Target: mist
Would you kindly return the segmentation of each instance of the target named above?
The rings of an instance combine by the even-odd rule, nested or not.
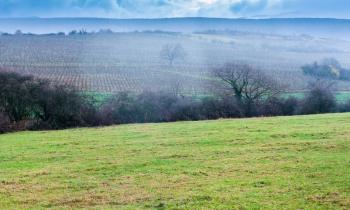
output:
[[[281,35],[300,35],[304,34],[319,37],[345,39],[349,40],[350,30],[350,20],[344,19],[308,18],[293,18],[253,19],[238,19],[216,18],[203,18],[197,17],[195,18],[172,18],[150,19],[118,19],[96,18],[0,18],[0,32],[7,33],[13,33],[17,30],[21,30],[26,33],[42,34],[63,32],[68,33],[73,30],[84,29],[88,31],[97,31],[101,29],[110,29],[117,32],[152,31],[163,31],[189,33],[212,30],[216,30],[221,31],[226,30],[257,33]]]
[[[77,19],[1,19],[0,23],[3,33],[0,37],[0,68],[41,78],[52,80],[61,84],[70,85],[82,91],[94,91],[111,92],[132,91],[141,92],[145,90],[157,91],[166,90],[180,84],[185,94],[202,94],[208,92],[208,74],[212,69],[223,65],[228,62],[241,62],[255,66],[274,76],[283,83],[287,85],[290,91],[304,91],[311,78],[302,74],[301,66],[328,58],[335,58],[346,68],[350,68],[350,41],[346,40],[350,22],[346,20],[286,19],[256,20],[246,20],[195,18],[149,20]],[[175,59],[171,66],[160,54],[165,45],[180,45],[185,55],[180,59]],[[350,86],[347,82],[337,81],[337,90],[342,91],[350,90]],[[21,31],[13,33],[16,29]]]

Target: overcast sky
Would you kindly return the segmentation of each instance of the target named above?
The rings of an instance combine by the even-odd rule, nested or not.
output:
[[[342,18],[350,18],[350,0],[0,0],[0,17],[95,17],[118,18],[156,18],[179,17],[211,17],[234,18],[240,17],[251,18],[290,17],[319,17]]]

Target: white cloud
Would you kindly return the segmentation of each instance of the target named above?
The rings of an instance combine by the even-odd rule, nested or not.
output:
[[[18,16],[65,17],[84,16],[126,18],[147,18],[170,17],[195,16],[224,17],[250,17],[262,15],[269,17],[274,17],[280,14],[297,14],[297,16],[326,16],[330,17],[349,16],[350,0],[0,0],[0,17]]]

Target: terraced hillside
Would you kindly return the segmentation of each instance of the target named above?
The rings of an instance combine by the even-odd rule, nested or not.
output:
[[[326,115],[228,120],[116,126],[111,127],[42,132],[25,132],[0,135],[0,209],[80,208],[109,209],[350,209],[350,114],[329,114]]]
[[[61,35],[18,35],[14,36],[4,35],[0,36],[0,71],[14,71],[56,81],[62,84],[72,85],[82,90],[106,92],[155,90],[156,91],[169,89],[180,84],[183,92],[190,93],[204,92],[208,90],[208,79],[210,80],[208,73],[212,68],[220,66],[227,62],[238,61],[247,63],[263,69],[275,76],[292,90],[303,90],[309,78],[303,76],[300,67],[305,64],[330,57],[338,59],[345,67],[349,67],[350,42],[346,41],[320,38],[299,35],[293,36],[283,36],[229,31],[218,33],[212,32],[187,34],[156,32],[74,35],[69,36]],[[175,60],[174,65],[170,66],[167,61],[160,58],[160,51],[166,44],[181,44],[186,53],[185,60]],[[337,89],[343,91],[350,91],[350,83],[339,82]]]

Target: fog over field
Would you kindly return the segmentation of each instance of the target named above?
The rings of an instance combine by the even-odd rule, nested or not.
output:
[[[322,19],[277,19],[255,20],[195,18],[140,20],[94,19],[59,19],[22,18],[18,19],[0,19],[0,31],[4,31],[0,37],[0,66],[2,70],[18,72],[52,80],[60,83],[74,86],[81,90],[106,92],[137,91],[151,90],[156,91],[169,89],[180,84],[185,93],[202,93],[208,91],[208,83],[211,79],[209,74],[212,69],[219,67],[228,62],[237,62],[246,63],[259,68],[275,76],[292,91],[303,91],[311,78],[304,76],[301,70],[301,66],[328,58],[335,58],[346,68],[350,68],[350,26],[350,20]],[[181,46],[184,56],[180,59],[175,59],[171,65],[160,55],[164,46]],[[350,90],[349,82],[337,82],[336,89],[341,90]],[[20,30],[16,35],[12,35],[16,29]],[[101,29],[105,30],[96,34],[91,32],[97,32]],[[78,32],[68,34],[74,29]],[[61,31],[65,34],[56,34]]]

